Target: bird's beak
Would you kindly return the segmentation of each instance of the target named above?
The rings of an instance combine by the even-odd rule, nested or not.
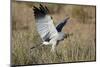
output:
[[[64,38],[67,38],[67,34],[65,34]]]
[[[67,33],[69,34],[65,34],[65,38],[69,38],[68,37],[73,35],[73,33]]]

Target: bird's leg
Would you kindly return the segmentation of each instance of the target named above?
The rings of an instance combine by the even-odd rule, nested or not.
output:
[[[37,45],[30,48],[31,49],[37,48],[43,45],[41,44],[43,43],[39,43],[42,45]]]
[[[42,45],[49,45],[49,42],[43,42]]]
[[[51,50],[51,52],[55,53],[53,52],[55,52],[56,42],[57,41],[53,42]]]
[[[55,52],[55,45],[52,45],[51,52]]]

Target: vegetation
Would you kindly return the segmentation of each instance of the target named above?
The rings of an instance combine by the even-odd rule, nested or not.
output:
[[[96,59],[96,48],[95,44],[96,45],[95,41],[96,37],[95,38],[96,33],[95,28],[95,6],[88,6],[70,5],[60,5],[60,7],[57,3],[57,5],[44,3],[44,5],[46,5],[50,11],[52,16],[54,20],[54,24],[58,24],[56,23],[64,18],[64,17],[69,16],[70,18],[69,23],[67,23],[67,24],[63,30],[63,31],[68,33],[72,32],[73,34],[73,36],[69,37],[63,41],[59,43],[60,44],[56,47],[57,51],[56,53],[52,53],[50,52],[51,46],[42,46],[31,50],[30,48],[34,46],[40,45],[41,39],[37,31],[36,30],[36,26],[34,16],[32,9],[33,4],[34,5],[38,6],[40,4],[35,3],[25,2],[17,2],[13,1],[12,4],[12,37],[11,54],[12,58],[11,60],[12,64],[17,65],[35,64],[40,64],[55,63],[70,62],[87,61],[95,61]]]

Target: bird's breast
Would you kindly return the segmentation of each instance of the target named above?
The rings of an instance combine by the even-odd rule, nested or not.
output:
[[[56,39],[60,40],[64,40],[64,34],[63,33],[59,33],[58,38]]]

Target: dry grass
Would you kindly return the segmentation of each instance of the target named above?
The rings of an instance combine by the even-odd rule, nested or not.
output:
[[[29,49],[33,46],[39,45],[41,41],[41,40],[36,30],[35,20],[34,17],[32,9],[33,4],[38,6],[38,4],[37,3],[33,3],[17,2],[12,2],[12,46],[11,44],[12,48],[10,49],[12,49],[11,53],[12,57],[12,64],[17,65],[35,64],[39,64],[54,63],[68,62],[85,61],[94,61],[96,60],[95,47],[96,49],[95,44],[96,46],[95,39],[96,39],[95,36],[96,31],[95,30],[95,7],[93,6],[84,6],[66,5],[67,6],[62,5],[46,4],[49,9],[54,20],[54,24],[57,24],[57,22],[63,19],[66,15],[70,16],[70,19],[68,24],[64,27],[63,31],[68,33],[72,32],[73,34],[73,36],[69,37],[63,41],[59,43],[60,44],[56,47],[57,51],[55,54],[51,53],[50,50],[51,46],[42,46],[38,48],[31,50]]]

